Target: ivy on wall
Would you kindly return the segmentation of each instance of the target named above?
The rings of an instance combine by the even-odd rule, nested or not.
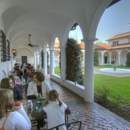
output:
[[[94,66],[99,66],[98,53],[98,51],[96,49],[94,52]]]
[[[70,39],[69,38],[67,42],[66,53],[66,79],[69,80],[70,80],[76,83],[76,82],[81,85],[83,85],[84,81],[84,79],[82,73],[82,66],[83,54],[81,50],[81,49],[77,43],[77,41],[71,38]]]

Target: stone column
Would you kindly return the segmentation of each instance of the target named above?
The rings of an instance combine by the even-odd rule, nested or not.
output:
[[[41,53],[39,53],[39,67],[41,70]]]
[[[39,60],[39,56],[40,55],[36,54],[36,68],[38,68]]]
[[[120,65],[120,58],[121,60],[120,54],[118,54],[118,65]]]
[[[109,54],[109,65],[111,65],[111,51]]]
[[[85,76],[84,81],[85,79],[84,92],[84,100],[87,102],[93,102],[94,100],[94,70],[93,72],[94,68],[94,55],[93,44],[96,39],[94,38],[90,39],[83,39],[83,40],[85,43]]]
[[[102,65],[104,65],[104,52],[102,50],[101,52],[102,60],[101,58],[102,62]]]
[[[50,50],[50,74],[54,74],[54,50]]]
[[[36,64],[37,66],[36,59],[36,54],[34,54],[34,67],[36,70]]]
[[[64,47],[59,48],[61,49],[61,85],[62,85],[66,77],[66,47],[62,46]]]
[[[48,74],[47,73],[47,51],[42,52],[44,53],[44,75]]]

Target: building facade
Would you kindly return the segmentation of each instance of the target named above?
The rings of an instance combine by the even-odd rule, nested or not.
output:
[[[128,53],[129,51],[130,53],[130,32],[125,33],[121,34],[120,34],[112,37],[107,40],[108,41],[108,45],[102,44],[94,45],[94,49],[98,51],[99,59],[99,65],[110,65],[112,64],[121,65],[125,66],[126,64],[126,57]]]

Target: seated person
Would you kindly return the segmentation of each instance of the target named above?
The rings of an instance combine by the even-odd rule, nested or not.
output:
[[[47,116],[48,128],[51,128],[61,124],[65,123],[65,113],[66,111],[69,115],[70,113],[70,111],[65,103],[61,102],[59,98],[59,93],[55,90],[51,90],[49,93],[48,99],[49,97],[49,103],[44,107],[43,108],[44,112],[46,112]],[[66,130],[66,127],[65,126],[61,126],[61,129]]]
[[[20,79],[17,75],[17,72],[15,71],[13,71],[12,75],[14,76],[15,82],[19,82],[21,85],[22,83]]]
[[[1,84],[0,87],[3,88],[9,89],[13,91],[14,95],[14,100],[22,100],[23,99],[21,90],[20,89],[20,88],[14,85],[14,81],[13,76],[9,78],[4,78],[1,80]],[[12,79],[13,79],[13,80],[12,81]]]
[[[2,104],[0,108],[0,129],[3,130],[17,130],[15,129],[20,130],[31,130],[31,124],[30,120],[27,115],[23,108],[22,104],[21,103],[20,101],[18,106],[16,106],[14,105],[13,94],[13,92],[11,90],[7,89],[0,89],[0,101]]]
[[[31,77],[32,73],[31,68],[32,67],[26,66],[26,71],[24,77],[26,81],[26,83],[28,86],[31,81],[32,81]]]
[[[20,78],[22,78],[20,77],[24,75],[23,74],[21,70],[20,69],[19,65],[16,66],[14,71],[18,72],[17,73],[17,76]]]
[[[42,100],[42,98],[46,98],[46,97],[50,91],[51,90],[52,90],[51,86],[45,81],[44,82],[45,78],[44,75],[40,72],[34,72],[32,77],[33,79],[33,80],[29,85],[27,91],[27,95],[29,100],[30,99],[36,98],[36,93],[40,93],[42,95],[41,98]]]

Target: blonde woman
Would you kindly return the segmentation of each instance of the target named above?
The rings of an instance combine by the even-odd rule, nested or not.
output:
[[[13,93],[14,92],[9,89],[0,89],[0,103],[1,101],[0,110],[0,129],[5,130],[31,130],[31,123],[26,113],[23,108],[22,104],[20,103],[19,102],[19,106],[14,106]]]

